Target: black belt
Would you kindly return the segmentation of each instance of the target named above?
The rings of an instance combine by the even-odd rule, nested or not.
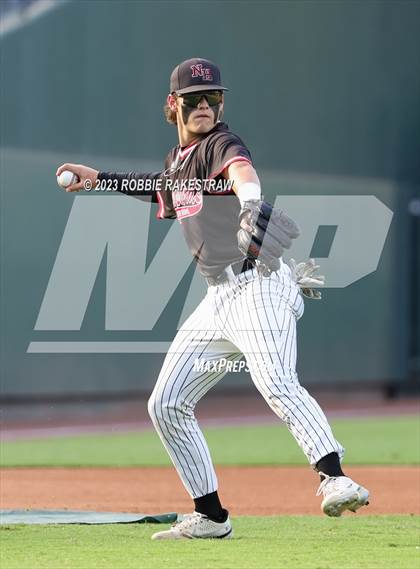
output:
[[[236,275],[240,274],[254,268],[256,263],[252,260],[250,259],[246,259],[232,264],[231,266],[234,273]]]
[[[245,259],[234,263],[230,265],[231,268],[235,276],[245,272],[255,267],[255,262],[249,259]],[[220,274],[215,277],[206,277],[206,281],[209,286],[213,286],[222,284],[225,282],[229,281],[229,273],[224,269]]]

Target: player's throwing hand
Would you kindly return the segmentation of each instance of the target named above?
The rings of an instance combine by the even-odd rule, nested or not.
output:
[[[79,191],[86,188],[90,189],[94,188],[96,184],[99,171],[89,167],[79,164],[66,163],[57,168],[56,176],[59,177],[61,173],[65,171],[69,171],[73,173],[77,176],[78,180],[77,182],[70,185],[65,188],[65,192],[70,192]]]

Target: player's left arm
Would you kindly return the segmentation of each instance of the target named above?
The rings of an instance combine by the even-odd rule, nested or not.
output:
[[[232,162],[222,173],[225,178],[233,181],[233,191],[239,196],[239,188],[244,184],[250,183],[254,184],[260,188],[260,182],[255,169],[250,162],[243,160]],[[259,195],[254,199],[261,199],[261,188]]]
[[[242,208],[240,218],[240,226],[255,235],[255,225],[242,215],[244,209],[249,206],[243,204],[248,199],[262,200],[259,178],[251,163],[244,161],[237,161],[228,166],[223,173],[224,176],[234,182],[233,189],[241,201]],[[304,296],[313,299],[321,299],[321,292],[314,287],[324,286],[325,280],[324,276],[316,274],[320,266],[316,265],[313,259],[297,264],[292,258],[289,263],[290,265],[292,278],[300,288]],[[269,269],[276,269],[277,265],[276,261],[272,259],[261,251],[261,248],[256,247],[254,252],[255,245],[250,235],[244,239],[244,232],[240,229],[238,236],[239,246],[243,252],[255,259],[264,259],[261,261],[267,265]],[[298,234],[298,228],[293,233],[288,232],[289,217],[285,225],[284,218],[281,221],[281,232],[285,231],[289,234],[283,235],[280,239],[280,247],[277,251],[276,255],[280,255],[282,248],[286,248],[290,238],[296,238]],[[247,198],[245,187],[249,192],[255,191],[255,198]],[[263,213],[259,204],[259,214]],[[279,238],[278,228],[275,232]],[[267,210],[268,215],[271,217],[271,212]],[[257,220],[256,225],[260,225]]]
[[[239,217],[238,246],[240,250],[245,256],[258,262],[264,270],[273,271],[278,270],[280,264],[279,259],[282,255],[284,250],[289,248],[292,242],[299,234],[299,230],[295,222],[281,211],[274,208],[268,203],[262,200],[260,182],[257,174],[251,163],[247,161],[234,161],[224,170],[224,175],[233,182],[233,189],[241,203],[241,209]]]

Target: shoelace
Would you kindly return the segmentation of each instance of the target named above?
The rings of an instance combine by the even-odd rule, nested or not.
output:
[[[171,526],[174,527],[178,527],[176,528],[181,529],[185,528],[186,529],[192,526],[199,517],[200,520],[202,516],[197,512],[194,512],[190,514],[184,514],[183,519],[176,522]]]
[[[323,481],[321,482],[316,494],[316,496],[320,496],[322,492],[324,495],[329,491],[339,490],[342,486],[348,485],[348,478],[343,476],[339,477],[331,477],[321,472],[319,474],[325,477]]]

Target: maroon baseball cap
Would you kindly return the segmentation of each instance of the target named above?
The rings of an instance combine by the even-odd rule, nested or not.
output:
[[[173,71],[170,80],[170,93],[182,94],[200,91],[211,90],[229,90],[221,85],[221,77],[219,68],[209,60],[201,58],[193,58],[180,63]]]

